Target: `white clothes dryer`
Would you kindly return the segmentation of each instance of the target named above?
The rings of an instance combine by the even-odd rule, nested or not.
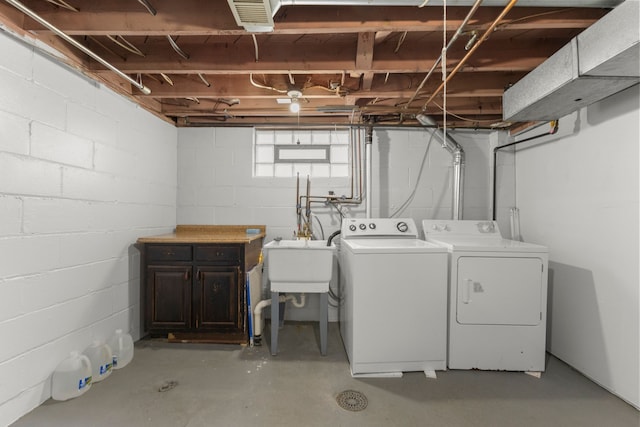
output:
[[[544,246],[506,239],[502,238],[497,223],[492,221],[456,220],[424,220],[422,225],[426,240],[446,248],[449,253],[449,310],[448,333],[448,368],[453,369],[472,369],[540,372],[545,370],[548,263],[548,249]]]
[[[355,377],[400,377],[406,371],[424,371],[429,378],[435,376],[435,370],[446,370],[447,251],[440,246],[421,240],[415,222],[411,219],[354,219],[344,218],[341,230],[340,267],[340,306],[339,311],[340,331],[350,364],[351,374]]]

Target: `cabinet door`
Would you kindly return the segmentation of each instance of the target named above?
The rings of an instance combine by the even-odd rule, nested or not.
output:
[[[192,273],[192,266],[148,266],[147,271],[147,295],[146,299],[148,303],[146,311],[147,328],[151,330],[181,330],[189,328],[191,324]]]
[[[201,329],[233,330],[237,331],[243,329],[244,311],[242,307],[242,294],[244,287],[240,285],[240,267],[223,267],[203,266],[198,268],[196,297],[194,299],[194,315],[196,319],[196,328]]]

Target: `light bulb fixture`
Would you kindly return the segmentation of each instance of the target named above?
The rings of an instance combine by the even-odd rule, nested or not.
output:
[[[291,113],[299,113],[300,109],[300,105],[297,98],[293,98],[289,107]]]
[[[300,106],[299,99],[302,95],[302,92],[298,90],[292,89],[287,92],[287,95],[291,98],[291,102],[289,108],[290,112],[293,113],[299,113],[300,109]]]

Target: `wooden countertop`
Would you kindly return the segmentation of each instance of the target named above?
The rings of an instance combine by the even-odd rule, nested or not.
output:
[[[266,225],[178,225],[174,233],[143,237],[138,238],[137,243],[248,243],[266,236]],[[247,233],[248,228],[250,230],[260,230],[256,233]]]

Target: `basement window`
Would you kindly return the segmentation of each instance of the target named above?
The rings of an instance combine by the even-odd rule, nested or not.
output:
[[[338,128],[332,129],[267,129],[255,128],[254,133],[254,177],[278,177],[287,178],[296,177],[299,173],[300,177],[349,177],[349,142],[350,130]]]
[[[330,145],[323,145],[297,144],[295,145],[274,145],[274,163],[330,163]]]

